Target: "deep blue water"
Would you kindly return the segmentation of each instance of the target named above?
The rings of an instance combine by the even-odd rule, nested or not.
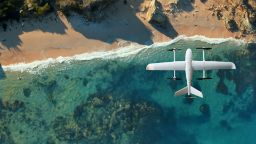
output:
[[[133,144],[137,143],[148,144],[225,144],[229,143],[244,144],[255,144],[254,138],[256,130],[256,74],[256,57],[255,44],[240,44],[231,41],[218,44],[213,44],[197,41],[181,40],[173,44],[144,49],[137,54],[122,58],[104,59],[100,58],[91,60],[57,64],[48,67],[35,74],[27,72],[16,72],[6,71],[4,79],[0,80],[0,143],[83,143],[94,144],[104,143]],[[192,48],[194,60],[201,60],[201,51],[193,49],[200,46],[213,47],[212,51],[207,51],[206,60],[218,60],[235,62],[237,70],[223,70],[206,72],[213,80],[199,81],[195,80],[203,74],[199,71],[194,72],[192,85],[203,92],[204,99],[199,98],[191,99],[184,96],[175,97],[173,93],[186,85],[184,72],[178,72],[178,76],[184,79],[180,81],[172,81],[166,78],[173,76],[171,71],[146,71],[145,68],[148,63],[169,61],[173,59],[172,53],[166,51],[169,47],[183,48],[177,55],[177,60],[184,60],[184,55],[186,48]]]

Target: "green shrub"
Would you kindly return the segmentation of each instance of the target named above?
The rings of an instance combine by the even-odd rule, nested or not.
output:
[[[43,15],[50,11],[50,7],[48,3],[46,3],[46,4],[42,6],[38,6],[36,12],[37,15]]]

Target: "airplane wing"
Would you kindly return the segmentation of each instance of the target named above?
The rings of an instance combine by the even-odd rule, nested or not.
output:
[[[226,62],[210,61],[192,61],[192,66],[193,70],[210,70],[225,69],[236,69],[236,67],[234,63],[230,62]]]
[[[185,61],[177,61],[173,62],[169,62],[157,63],[152,63],[147,65],[146,70],[185,70]]]

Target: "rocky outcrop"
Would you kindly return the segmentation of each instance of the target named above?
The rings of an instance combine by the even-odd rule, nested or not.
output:
[[[53,1],[49,0],[10,0],[2,0],[0,3],[0,21],[11,19],[18,19],[21,17],[27,17],[40,16],[45,15],[52,10],[58,11],[58,10],[62,11],[66,14],[69,14],[70,11],[75,11],[80,13],[84,15],[89,20],[95,20],[103,17],[104,15],[103,9],[104,9],[118,0],[57,0]]]
[[[225,25],[228,30],[232,32],[239,31],[244,35],[247,34],[252,34],[256,33],[256,11],[255,6],[256,8],[256,4],[255,0],[228,0],[222,4],[216,6],[212,5],[209,9],[209,10],[213,11],[213,15],[214,15],[220,20],[224,20]]]
[[[148,9],[146,18],[148,22],[153,23],[151,24],[156,24],[162,27],[164,27],[166,23],[167,18],[163,12],[162,11],[161,5],[158,1],[157,3],[157,0],[153,0],[150,4]]]
[[[225,25],[228,30],[232,32],[238,31],[238,27],[235,20],[233,19],[226,18],[224,21],[225,21]]]
[[[67,14],[68,13],[72,10],[76,11],[83,14],[89,21],[93,21],[101,19],[104,15],[104,14],[103,10],[111,4],[119,0],[79,0],[81,1],[73,0],[56,0],[56,5],[57,9],[58,9],[62,11]]]

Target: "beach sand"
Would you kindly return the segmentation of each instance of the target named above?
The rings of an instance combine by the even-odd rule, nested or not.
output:
[[[61,56],[71,56],[77,54],[88,52],[103,51],[111,50],[119,47],[123,47],[132,44],[148,45],[157,42],[166,42],[180,35],[192,36],[195,35],[203,35],[212,38],[221,38],[236,37],[239,33],[230,33],[225,27],[223,21],[217,20],[216,16],[212,16],[210,11],[206,10],[214,1],[209,1],[204,4],[197,0],[191,9],[187,8],[175,15],[168,13],[167,14],[169,21],[165,29],[154,26],[148,23],[145,19],[146,12],[142,9],[147,3],[147,1],[143,4],[133,1],[126,5],[121,2],[116,3],[112,7],[107,9],[107,15],[105,19],[99,22],[86,22],[83,17],[72,13],[70,17],[66,17],[60,12],[55,14],[51,14],[43,18],[37,19],[25,19],[19,22],[8,22],[8,26],[7,31],[0,30],[0,61],[2,65],[6,65],[23,62],[28,63],[37,60],[41,60],[49,58],[55,58]],[[160,0],[164,9],[168,9],[168,1],[164,0]]]

